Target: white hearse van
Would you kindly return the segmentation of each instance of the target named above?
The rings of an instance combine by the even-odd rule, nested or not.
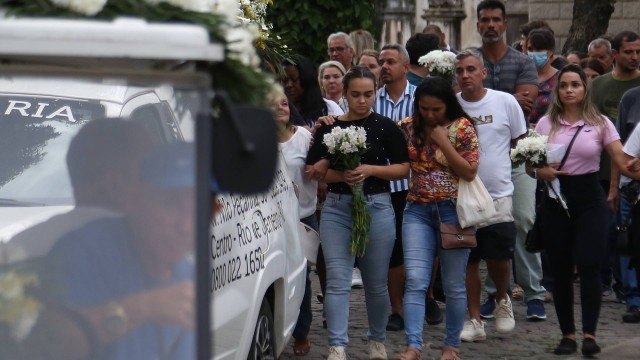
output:
[[[246,111],[235,112],[236,117],[211,117],[216,90],[209,89],[210,79],[190,63],[223,60],[224,48],[210,42],[207,32],[197,25],[153,24],[135,18],[100,21],[0,18],[0,294],[8,292],[2,279],[35,277],[38,281],[20,283],[19,296],[34,300],[38,306],[21,309],[18,324],[0,322],[0,343],[9,338],[13,346],[0,348],[0,358],[90,358],[183,358],[246,359],[278,358],[293,333],[305,287],[306,262],[299,242],[297,197],[280,159],[270,175],[274,179],[270,188],[253,194],[240,194],[217,188],[218,184],[229,183],[241,162],[215,171],[228,173],[211,175],[211,159],[232,157],[237,149],[216,147],[211,138],[233,138],[240,135],[225,131],[245,127],[252,120]],[[130,183],[109,183],[128,190],[131,198],[106,203],[128,203],[121,209],[80,202],[76,181],[69,178],[68,158],[78,156],[88,158],[91,148],[78,155],[69,152],[71,142],[85,126],[105,118],[121,118],[133,123],[160,149],[166,144],[183,143],[190,147],[190,159],[174,153],[157,159],[155,150],[135,161],[131,152],[132,173],[142,174],[132,180],[145,195],[153,187],[180,180],[180,186],[188,191],[191,208],[177,215],[193,238],[188,240],[189,252],[173,262],[192,270],[186,278],[162,277],[147,270],[162,262],[140,248],[151,241],[135,243],[138,234],[153,234],[162,246],[158,253],[168,257],[179,252],[172,241],[159,240],[173,234],[173,218],[154,217],[154,207],[144,207]],[[144,318],[151,310],[132,313],[129,300],[131,296],[186,282],[192,284],[189,318],[177,325],[172,322],[181,308],[162,312],[162,320]],[[110,175],[93,176],[113,164],[96,160],[80,176],[97,183],[93,195],[111,200],[117,197],[97,185]],[[132,253],[132,263],[107,245],[116,238],[125,244],[130,239],[136,245],[124,248]],[[104,139],[99,136],[84,143],[118,147],[136,146],[120,138]],[[97,227],[112,223],[125,225],[122,237],[108,237],[118,229]],[[217,217],[211,218],[211,189],[216,190]],[[185,182],[175,169],[186,170],[194,181]],[[140,270],[141,283],[123,286]],[[175,205],[172,196],[157,202],[168,207]],[[160,299],[172,302],[172,297],[147,296],[148,303]],[[263,135],[272,129],[263,117]],[[155,173],[145,178],[149,163]],[[261,129],[259,121],[249,125]],[[234,115],[232,106],[225,112]]]

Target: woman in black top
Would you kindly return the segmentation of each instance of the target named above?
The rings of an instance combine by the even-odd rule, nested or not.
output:
[[[375,75],[366,67],[355,66],[343,78],[345,96],[349,106],[348,113],[337,117],[332,125],[321,126],[317,131],[307,158],[308,172],[327,182],[329,193],[325,201],[320,222],[320,231],[327,272],[327,287],[324,302],[329,338],[329,360],[345,359],[345,347],[348,343],[347,331],[352,270],[355,258],[351,253],[350,246],[352,226],[352,188],[357,184],[363,184],[367,209],[372,218],[368,236],[368,243],[364,255],[357,258],[363,280],[369,327],[368,333],[370,354],[372,359],[387,358],[384,344],[389,304],[387,285],[387,271],[395,237],[395,221],[389,193],[390,189],[389,181],[408,177],[409,168],[406,142],[397,125],[388,118],[371,111],[376,91]],[[334,169],[328,149],[323,143],[323,137],[335,127],[347,128],[351,126],[362,127],[366,133],[367,150],[361,157],[361,165],[353,170],[338,171]]]

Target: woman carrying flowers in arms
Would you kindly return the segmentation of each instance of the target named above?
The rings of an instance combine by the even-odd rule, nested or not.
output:
[[[348,71],[343,80],[345,97],[348,103],[348,113],[334,118],[333,125],[324,125],[318,128],[307,158],[309,176],[327,181],[329,192],[325,201],[320,222],[320,233],[327,271],[327,288],[324,302],[330,348],[328,360],[346,359],[345,348],[348,344],[349,297],[351,286],[351,274],[357,252],[363,280],[369,326],[368,335],[371,359],[387,359],[384,344],[389,307],[387,280],[388,265],[395,239],[394,211],[391,204],[389,181],[403,178],[409,175],[409,168],[406,142],[398,126],[388,118],[371,111],[376,91],[375,75],[366,67],[356,65]],[[325,143],[325,134],[330,135],[338,127],[350,131],[363,128],[366,135],[366,149],[359,157],[360,165],[352,169],[337,170],[341,168]],[[359,187],[363,189],[365,209],[370,216],[370,228],[364,230],[368,232],[367,243],[361,250],[352,251],[352,231],[361,226],[353,221],[355,213],[352,209]]]
[[[470,181],[476,177],[479,156],[477,135],[470,118],[461,107],[449,82],[441,77],[428,77],[415,90],[414,115],[402,121],[400,126],[408,141],[410,164],[412,174],[403,221],[403,244],[406,273],[406,286],[404,300],[405,328],[407,348],[394,358],[400,360],[417,360],[421,358],[425,304],[425,294],[431,278],[432,264],[436,255],[440,258],[444,291],[447,299],[446,310],[446,335],[441,359],[451,360],[458,359],[461,332],[464,324],[467,302],[466,298],[465,279],[469,248],[442,249],[439,234],[439,223],[458,223],[456,203],[458,192],[458,182],[460,178]]]
[[[594,342],[602,298],[600,272],[603,264],[609,225],[606,197],[599,183],[598,173],[601,152],[605,149],[624,174],[635,179],[640,179],[640,173],[628,171],[626,164],[631,158],[623,153],[620,138],[613,124],[597,111],[591,99],[591,88],[585,73],[578,65],[570,64],[560,70],[548,112],[538,122],[535,129],[537,133],[548,136],[548,144],[564,144],[567,148],[575,135],[576,139],[560,171],[557,163],[535,168],[528,164],[527,171],[530,176],[548,182],[558,179],[568,209],[564,209],[555,199],[545,195],[539,214],[545,249],[548,255],[554,280],[553,289],[554,304],[563,338],[553,352],[558,355],[572,354],[577,350],[573,304],[573,272],[575,264],[580,279],[583,333],[582,355],[589,356],[599,353],[601,348]]]

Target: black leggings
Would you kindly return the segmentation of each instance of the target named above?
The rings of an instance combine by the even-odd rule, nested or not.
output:
[[[545,240],[545,247],[551,267],[554,280],[553,291],[555,308],[563,335],[575,334],[573,282],[573,271],[576,266],[580,279],[580,292],[582,308],[582,332],[595,335],[601,304],[601,269],[606,257],[606,244],[608,233],[608,216],[606,199],[598,180],[597,172],[591,174],[559,177],[563,194],[567,200],[570,218],[554,198],[544,197],[541,211],[542,233]]]

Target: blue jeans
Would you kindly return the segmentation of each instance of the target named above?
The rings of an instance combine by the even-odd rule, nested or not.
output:
[[[467,304],[465,282],[467,261],[471,250],[467,248],[443,250],[440,245],[438,214],[435,209],[437,205],[443,223],[458,223],[455,203],[451,201],[424,203],[408,202],[404,212],[403,229],[403,244],[406,275],[406,286],[403,305],[404,309],[405,329],[407,345],[422,350],[423,327],[425,308],[425,295],[430,281],[433,262],[436,253],[440,258],[441,274],[446,301],[446,333],[444,345],[460,348],[460,334],[463,328],[466,312]]]
[[[627,309],[628,310],[633,306],[640,306],[640,290],[638,287],[637,277],[635,268],[629,268],[629,263],[631,259],[629,256],[619,256],[620,266],[620,272]],[[632,207],[631,203],[622,196],[620,199],[620,219],[621,223],[627,225],[631,223],[630,215]]]
[[[349,296],[351,289],[351,276],[355,259],[350,250],[352,223],[352,195],[329,193],[324,204],[320,224],[320,234],[327,272],[327,285],[324,303],[329,342],[329,346],[346,346],[348,341]],[[373,195],[367,195],[366,204],[371,217],[371,223],[367,248],[363,257],[358,257],[358,263],[361,271],[365,295],[367,314],[369,327],[368,338],[373,341],[384,342],[390,304],[387,285],[388,267],[395,239],[395,217],[389,193]]]

